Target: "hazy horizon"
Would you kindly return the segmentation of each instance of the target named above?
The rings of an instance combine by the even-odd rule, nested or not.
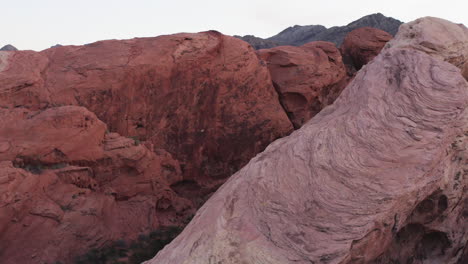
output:
[[[30,0],[0,1],[3,13],[0,20],[3,26],[0,42],[0,47],[10,44],[21,50],[43,50],[56,44],[67,45],[80,45],[106,39],[127,39],[137,37],[147,37],[184,32],[197,32],[209,30],[216,30],[227,35],[253,35],[264,38],[273,36],[288,27],[296,25],[323,25],[327,27],[342,26],[369,14],[378,13],[406,22],[425,16],[433,16],[468,25],[468,16],[464,13],[468,8],[468,4],[461,0],[449,0],[432,4],[422,0],[408,1],[401,0],[378,2],[366,0],[346,1],[335,1],[333,6],[323,2],[315,3],[304,0],[291,0],[284,4],[278,1],[254,0],[241,0],[223,3],[212,0],[188,1],[177,1],[171,2],[156,0],[137,0],[131,1],[117,0],[111,1],[105,0],[97,1],[83,0],[78,2],[51,0],[36,1]]]

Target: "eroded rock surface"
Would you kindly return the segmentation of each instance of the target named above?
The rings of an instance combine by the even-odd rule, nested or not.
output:
[[[332,103],[337,97],[346,85],[346,70],[340,53],[333,43],[327,42],[312,42],[299,47],[289,46],[282,46],[270,49],[258,50],[259,57],[266,62],[272,78],[273,83],[280,97],[281,103],[295,127],[298,128],[319,112],[326,106]]]
[[[249,45],[235,38],[224,36],[216,31],[194,34],[181,34],[151,38],[118,41],[114,40],[99,42],[83,46],[66,46],[49,49],[39,53],[30,51],[18,52],[9,58],[7,67],[0,72],[0,107],[22,107],[34,110],[63,105],[76,105],[85,106],[107,124],[110,131],[151,143],[157,148],[165,149],[182,163],[184,180],[177,189],[191,188],[212,190],[243,165],[270,142],[291,132],[292,126],[279,102],[266,66],[262,65]]]
[[[394,40],[387,44],[386,48],[408,48],[422,51],[437,58],[448,62],[460,68],[464,77],[468,80],[468,28],[462,24],[455,24],[449,21],[443,19],[432,17],[424,17],[402,25]]]
[[[466,191],[468,181],[466,164],[468,160],[468,84],[457,67],[417,49],[399,48],[395,45],[383,52],[361,70],[336,101],[290,136],[276,141],[233,176],[207,201],[181,235],[149,262],[160,264],[173,263],[188,264],[223,263],[410,263],[462,263],[468,236],[467,216],[468,202]]]
[[[192,204],[179,196],[170,188],[170,184],[182,178],[180,166],[167,152],[154,153],[142,144],[137,145],[133,139],[126,138],[114,133],[106,133],[106,125],[92,113],[83,107],[65,106],[36,111],[27,110],[23,108],[7,109],[0,109],[0,118],[4,121],[0,125],[0,206],[0,258],[2,263],[52,263],[59,261],[70,263],[78,254],[83,254],[93,248],[98,248],[110,241],[121,239],[136,239],[138,234],[152,231],[162,226],[183,224],[193,212]]]
[[[82,46],[60,46],[40,52],[26,51],[0,52],[0,239],[0,263],[68,263],[88,251],[101,248],[116,241],[129,241],[165,226],[184,226],[187,220],[208,195],[270,142],[291,132],[293,128],[279,101],[267,68],[258,58],[254,50],[246,42],[214,32],[194,33],[140,39],[103,41]]]

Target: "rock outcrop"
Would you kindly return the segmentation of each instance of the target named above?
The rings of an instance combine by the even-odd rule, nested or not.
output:
[[[298,128],[319,112],[326,106],[330,104],[335,100],[347,83],[345,66],[344,66],[340,52],[333,43],[327,42],[312,42],[299,47],[289,46],[282,46],[270,49],[258,50],[259,57],[266,62],[272,78],[273,84],[280,96],[280,100],[295,128]]]
[[[165,149],[182,163],[184,179],[177,188],[206,188],[210,192],[273,140],[286,135],[293,129],[279,102],[266,66],[261,65],[253,49],[240,40],[213,31],[199,34],[184,34],[120,41],[112,40],[99,42],[83,46],[66,46],[49,49],[39,53],[26,51],[15,54],[9,61],[9,66],[0,73],[0,105],[4,107],[22,107],[35,110],[57,105],[77,105],[86,107],[107,124],[110,131],[152,143],[155,147]]]
[[[348,57],[353,67],[357,70],[361,69],[363,65],[367,64],[370,61],[376,56],[378,55],[388,41],[392,40],[392,35],[384,31],[375,28],[367,27],[363,27],[352,31],[346,36],[342,45],[340,48],[342,53],[343,54]]]
[[[10,44],[8,44],[6,45],[1,48],[0,47],[0,51],[17,51],[17,48]]]
[[[397,44],[405,38],[399,32],[392,45],[359,71],[357,75],[333,104],[323,110],[301,128],[288,137],[275,141],[226,182],[204,205],[184,231],[149,263],[165,264],[170,263],[188,264],[221,263],[297,263],[462,263],[468,239],[468,200],[466,189],[468,185],[467,169],[468,155],[468,84],[461,74],[461,70],[435,56],[413,48],[399,48]],[[458,39],[443,39],[449,46]]]
[[[370,27],[379,29],[389,33],[394,36],[402,22],[393,18],[384,16],[383,14],[377,13],[363,17],[344,26],[339,26],[328,28],[328,29],[320,25],[298,26],[298,25],[288,28],[276,35],[266,39],[259,38],[254,36],[247,37],[238,37],[252,44],[252,46],[257,47],[256,44],[261,42],[262,40],[269,43],[268,49],[269,48],[273,47],[274,43],[278,44],[275,46],[285,45],[300,46],[309,42],[316,41],[325,41],[332,42],[339,46],[341,45],[346,35],[356,29],[363,27]]]
[[[468,28],[462,24],[455,24],[443,19],[431,17],[425,17],[403,25],[400,30],[394,41],[389,42],[386,48],[408,48],[422,51],[437,58],[448,62],[460,68],[464,77],[468,80]]]
[[[63,106],[34,111],[23,108],[7,109],[0,109],[0,186],[0,258],[2,263],[54,263],[58,261],[69,263],[78,255],[103,246],[110,241],[122,239],[127,240],[135,240],[140,233],[148,233],[163,226],[182,225],[193,214],[193,207],[190,201],[180,197],[170,188],[171,184],[182,179],[180,164],[163,150],[152,151],[144,145],[136,144],[134,140],[112,133],[106,133],[106,125],[87,109],[75,106]]]
[[[328,105],[332,104],[346,86],[354,77],[357,71],[379,54],[386,43],[393,37],[389,34],[379,29],[366,27],[357,29],[349,33],[340,49],[336,48],[334,43],[321,41],[311,42],[298,47],[292,46],[279,46],[274,48],[257,50],[259,57],[266,63],[271,75],[273,83],[280,97],[280,101],[282,105],[296,129],[300,127]]]
[[[182,226],[209,194],[273,140],[289,134],[294,128],[280,104],[267,67],[258,58],[254,49],[243,41],[211,31],[197,34],[181,34],[140,39],[103,41],[81,46],[61,46],[39,52],[30,51],[0,52],[0,215],[0,258],[2,263],[53,263],[57,261],[68,263],[78,256],[121,240],[126,242],[165,226]]]

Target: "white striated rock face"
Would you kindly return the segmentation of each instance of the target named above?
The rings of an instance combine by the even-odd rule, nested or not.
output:
[[[6,51],[0,51],[0,72],[4,70],[8,65],[8,59],[11,53]]]
[[[424,17],[408,23],[401,25],[397,34],[394,39],[387,44],[386,48],[408,48],[422,51],[441,60],[451,63],[461,69],[463,76],[468,80],[468,28],[462,24],[455,24],[449,21],[443,19],[432,17]]]
[[[463,48],[459,53],[438,47],[434,49],[415,46],[399,32],[393,43],[370,63],[363,67],[333,105],[326,108],[292,135],[276,141],[233,176],[209,199],[182,233],[153,259],[145,263],[156,264],[225,264],[386,263],[421,261],[416,263],[456,263],[461,260],[468,237],[468,200],[466,192],[468,177],[468,143],[468,84],[456,67],[446,62],[463,56]],[[403,26],[401,30],[417,23],[418,32],[432,32],[434,18],[424,18]],[[457,38],[449,32],[443,35],[445,43],[458,42]],[[445,29],[450,30],[459,26],[453,24]],[[434,34],[441,34],[436,26]],[[465,65],[461,60],[456,66]]]

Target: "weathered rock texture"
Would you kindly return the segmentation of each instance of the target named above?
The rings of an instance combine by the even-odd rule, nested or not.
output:
[[[267,67],[261,65],[254,51],[242,41],[213,32],[196,34],[185,34],[119,41],[104,41],[82,46],[68,46],[58,47],[40,52],[19,52],[9,59],[9,67],[0,73],[0,105],[4,107],[24,107],[30,109],[42,109],[57,105],[76,105],[85,106],[107,124],[110,131],[153,143],[155,147],[165,149],[182,162],[185,184],[198,185],[209,189],[221,183],[273,140],[288,134],[292,129],[292,125],[281,107],[271,81]]]
[[[24,108],[0,109],[0,195],[0,258],[2,263],[54,263],[58,261],[70,263],[77,254],[82,254],[93,248],[98,248],[113,240],[124,239],[136,239],[138,234],[149,232],[162,226],[179,225],[192,215],[193,207],[189,201],[179,197],[170,187],[171,183],[181,180],[182,176],[179,164],[168,153],[161,150],[154,152],[142,145],[136,145],[133,139],[122,137],[115,133],[106,133],[106,125],[84,107],[64,106],[35,111],[28,110]]]
[[[312,42],[300,47],[288,46],[282,46],[270,49],[264,49],[259,51],[259,57],[266,62],[271,75],[273,83],[280,96],[280,100],[290,119],[296,128],[302,127],[302,125],[326,106],[332,103],[346,85],[346,70],[340,52],[333,43],[327,42]]]
[[[0,263],[52,263],[56,261],[69,262],[76,256],[119,239],[131,240],[142,234],[164,226],[183,224],[205,197],[272,141],[290,133],[293,128],[279,101],[267,68],[258,58],[254,50],[243,41],[214,32],[197,33],[118,41],[114,40],[103,41],[83,46],[68,46],[56,47],[38,53],[32,51],[0,52],[0,229]]]
[[[363,27],[371,27],[379,29],[389,33],[394,36],[402,22],[393,18],[384,16],[383,14],[377,13],[363,17],[344,26],[338,26],[329,28],[319,25],[315,25],[301,26],[297,25],[287,28],[276,35],[265,39],[253,36],[243,36],[245,37],[235,36],[248,42],[257,49],[262,48],[271,48],[276,46],[285,45],[300,46],[309,42],[316,41],[325,41],[332,42],[339,46],[341,45],[346,35],[356,29]]]
[[[349,58],[352,65],[355,69],[359,70],[362,66],[366,64],[379,54],[382,49],[388,41],[392,39],[392,35],[384,31],[375,28],[367,27],[363,27],[352,31],[346,36],[342,45],[340,48],[342,53]]]
[[[463,77],[468,80],[468,28],[462,24],[455,24],[443,19],[432,17],[425,17],[403,25],[400,30],[394,41],[388,43],[387,48],[409,48],[422,51],[435,57],[453,64],[462,70]]]
[[[291,135],[276,141],[233,176],[207,201],[181,235],[149,262],[158,264],[175,263],[181,264],[230,263],[300,263],[455,263],[462,260],[468,238],[467,164],[468,160],[468,84],[455,66],[415,49],[392,48],[383,52],[361,70],[336,101]]]

